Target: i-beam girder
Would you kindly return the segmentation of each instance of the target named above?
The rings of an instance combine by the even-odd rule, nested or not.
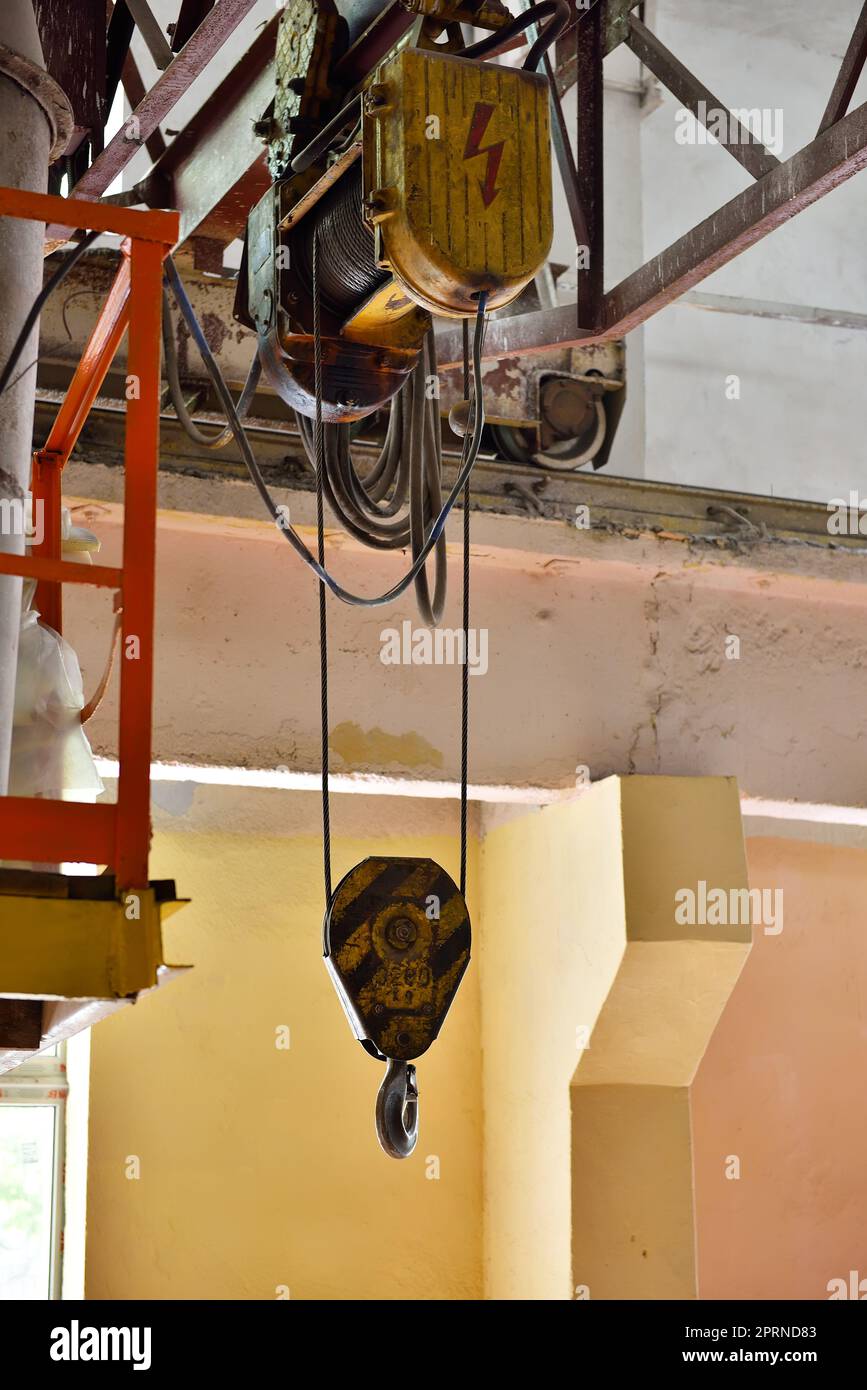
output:
[[[782,165],[754,139],[732,139],[725,145],[757,181],[606,293],[603,289],[603,246],[601,72],[603,57],[624,41],[681,102],[697,116],[708,109],[725,111],[710,91],[632,14],[638,0],[593,0],[566,33],[575,37],[576,57],[557,67],[557,86],[561,95],[577,78],[579,87],[576,171],[566,194],[574,216],[580,209],[589,245],[589,264],[578,276],[578,304],[493,319],[485,343],[486,359],[620,338],[867,164],[867,104],[845,114],[867,56],[867,0],[863,6],[815,139]],[[260,117],[268,103],[277,27],[276,15],[189,127],[181,133],[130,198],[178,207],[183,237],[212,236],[228,241],[241,230],[249,207],[268,178],[261,146],[254,141],[251,112]],[[136,108],[141,140],[152,134],[177,97],[177,79],[188,82],[207,62],[252,5],[252,0],[222,0],[204,18],[199,28]],[[112,141],[73,192],[82,196],[100,192],[128,160],[120,135]],[[395,0],[367,29],[358,61],[371,68],[393,40]],[[449,329],[441,335],[439,352],[443,366],[462,360],[462,334]],[[568,161],[561,161],[561,172],[568,178]]]

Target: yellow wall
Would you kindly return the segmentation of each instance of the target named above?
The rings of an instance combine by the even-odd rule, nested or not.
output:
[[[620,793],[618,779],[609,779],[575,802],[517,814],[498,825],[499,812],[490,820],[481,855],[481,893],[484,924],[480,953],[485,1113],[485,1295],[495,1299],[567,1299],[571,1297],[570,1152],[570,1082],[581,1055],[581,1029],[593,1027],[617,970],[626,942],[621,840],[617,831]]]
[[[486,1294],[496,1299],[695,1297],[696,1283],[689,1084],[747,954],[750,927],[680,926],[675,922],[675,892],[704,878],[715,887],[745,889],[747,881],[737,788],[732,778],[636,777],[601,781],[575,801],[520,815],[488,817],[481,858],[481,975],[485,1114],[484,1212]]]
[[[473,840],[470,877],[475,957],[438,1042],[419,1062],[422,1130],[417,1154],[403,1164],[383,1156],[373,1134],[373,1106],[382,1070],[353,1039],[321,959],[322,885],[317,795],[159,785],[153,874],[173,877],[194,902],[167,923],[168,959],[194,961],[196,969],[95,1028],[93,1036],[87,1271],[88,1298],[273,1298],[284,1284],[295,1299],[570,1299],[586,1283],[592,1298],[694,1296],[696,1277],[689,1086],[748,948],[749,928],[677,927],[673,892],[702,878],[723,887],[747,884],[737,791],[732,779],[610,778],[570,803],[539,809],[487,808],[482,852]],[[432,856],[457,877],[456,806],[449,802],[345,796],[333,798],[334,881],[369,853]],[[290,1051],[275,1048],[275,1030],[290,1027]],[[129,1157],[140,1160],[141,1177],[127,1177]]]
[[[158,814],[151,873],[176,878],[179,891],[194,900],[167,924],[168,959],[195,962],[194,970],[93,1030],[86,1292],[89,1298],[180,1298],[273,1299],[282,1284],[294,1299],[471,1299],[481,1297],[481,1116],[478,971],[472,963],[438,1041],[418,1063],[422,1131],[416,1154],[401,1164],[381,1154],[373,1129],[374,1099],[383,1071],[352,1036],[321,959],[323,893],[316,794],[237,791],[187,786],[156,789],[165,806]],[[454,805],[352,796],[335,799],[334,880],[370,853],[433,856],[457,878]],[[292,1048],[277,1051],[274,1030],[287,1023]],[[139,1157],[141,1178],[126,1177],[126,1159]],[[426,1177],[431,1154],[439,1158],[439,1179]]]

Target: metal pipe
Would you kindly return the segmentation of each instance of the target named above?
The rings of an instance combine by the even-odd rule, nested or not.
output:
[[[58,132],[36,89],[39,69],[44,76],[44,59],[31,0],[5,0],[0,9],[0,185],[40,192],[46,189],[50,153]],[[37,353],[38,333],[35,329],[22,357],[22,370],[0,399],[0,553],[24,554],[23,498],[29,488],[36,375],[32,367]],[[44,230],[39,223],[6,216],[0,222],[0,364],[6,360],[42,285]],[[4,574],[0,578],[0,795],[7,791],[22,589],[21,579]]]

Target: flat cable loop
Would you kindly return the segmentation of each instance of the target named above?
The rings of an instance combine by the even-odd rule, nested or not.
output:
[[[355,594],[345,588],[311,553],[292,525],[286,522],[285,510],[276,504],[265,482],[246,432],[238,417],[234,402],[205,337],[171,257],[166,257],[166,271],[173,292],[211,377],[251,478],[281,534],[304,562],[337,597],[353,606],[372,608],[386,606],[405,592],[413,582],[442,534],[447,520],[470,475],[478,457],[485,420],[484,403],[480,388],[481,378],[481,362],[487,292],[480,291],[473,343],[473,390],[475,405],[472,414],[472,428],[465,437],[457,478],[419,554],[406,574],[385,593],[371,597]]]

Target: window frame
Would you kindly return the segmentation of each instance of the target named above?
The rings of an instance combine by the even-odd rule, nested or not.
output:
[[[66,1123],[68,1092],[65,1043],[60,1043],[53,1055],[40,1053],[0,1077],[0,1107],[40,1106],[53,1109],[52,1185],[50,1212],[48,1302],[62,1299],[63,1273],[63,1239],[65,1220]]]

